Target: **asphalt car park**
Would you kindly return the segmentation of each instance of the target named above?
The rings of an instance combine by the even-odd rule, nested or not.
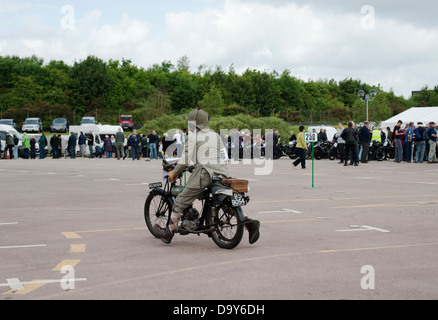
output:
[[[259,241],[250,246],[246,230],[241,245],[232,250],[219,249],[208,236],[175,236],[171,244],[166,245],[151,235],[144,224],[143,211],[149,183],[162,181],[161,161],[147,160],[80,159],[10,160],[0,161],[2,205],[0,211],[0,299],[5,300],[99,300],[103,299],[132,300],[339,300],[436,299],[438,295],[438,228],[437,205],[438,164],[398,164],[391,161],[375,162],[345,167],[328,160],[315,161],[314,175],[309,161],[306,170],[292,168],[290,159],[283,158],[274,161],[272,171],[260,176],[259,162],[229,164],[229,175],[250,180],[250,203],[243,209],[248,216],[261,221],[261,235]]]

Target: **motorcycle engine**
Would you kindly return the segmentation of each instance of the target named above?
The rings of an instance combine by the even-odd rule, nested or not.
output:
[[[196,231],[196,228],[197,230],[199,224],[199,220],[198,219],[200,214],[199,213],[195,208],[191,207],[190,207],[185,213],[181,224],[184,229],[191,231]]]

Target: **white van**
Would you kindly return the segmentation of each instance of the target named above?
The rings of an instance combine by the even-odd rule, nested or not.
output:
[[[99,146],[103,149],[104,139],[107,134],[110,137],[118,132],[119,128],[121,129],[121,132],[124,132],[122,126],[104,125],[87,125],[83,126],[69,126],[69,136],[62,136],[67,142],[71,132],[73,132],[79,139],[80,132],[83,132],[84,135],[88,136],[91,130],[94,141],[94,146]],[[88,143],[87,142],[86,154],[89,155]],[[79,152],[79,145],[77,141],[77,152]],[[125,138],[125,146],[127,141]]]
[[[12,136],[16,135],[19,140],[19,152],[18,150],[19,156],[22,155],[22,135],[13,127],[9,125],[6,125],[0,124],[0,132],[1,148],[1,152],[3,152],[5,148],[6,144],[6,132],[9,132]]]

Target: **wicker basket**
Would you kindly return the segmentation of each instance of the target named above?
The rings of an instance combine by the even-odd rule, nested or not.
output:
[[[249,192],[249,181],[247,180],[231,178],[227,178],[229,179],[223,179],[222,182],[228,185],[235,191],[240,193],[244,193]]]

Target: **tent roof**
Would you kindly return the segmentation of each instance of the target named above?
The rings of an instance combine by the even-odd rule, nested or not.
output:
[[[416,124],[421,121],[424,125],[432,121],[438,124],[438,107],[414,107],[416,108],[411,108],[381,123],[382,128],[390,127],[392,129],[396,125],[398,120],[401,120],[405,124],[410,122],[414,122]]]

